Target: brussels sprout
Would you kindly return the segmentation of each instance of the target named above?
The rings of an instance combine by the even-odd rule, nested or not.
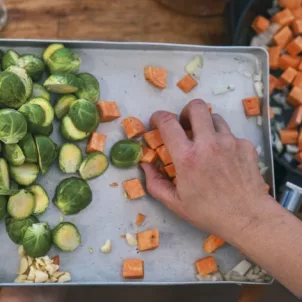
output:
[[[32,133],[35,129],[39,129],[44,122],[45,120],[45,113],[43,109],[40,105],[36,104],[25,103],[25,104],[21,106],[18,110],[19,112],[23,114],[27,122],[28,130]]]
[[[76,96],[80,99],[85,99],[95,103],[99,100],[100,96],[100,89],[99,84],[96,78],[92,75],[88,73],[82,73],[77,75],[77,76],[80,81],[79,82],[79,88],[77,92],[76,91]]]
[[[65,143],[60,147],[59,154],[59,166],[62,172],[65,173],[76,173],[80,166],[82,161],[82,154],[81,150],[77,145],[69,143]]]
[[[34,83],[33,86],[32,95],[31,93],[30,99],[37,98],[43,98],[49,101],[51,100],[51,98],[50,94],[45,88],[45,87],[40,84],[36,83]]]
[[[37,218],[33,216],[31,216],[27,218],[22,220],[16,219],[12,217],[8,217],[5,219],[6,229],[8,235],[13,242],[17,244],[21,244],[25,233],[28,227],[29,227],[34,224],[39,222]]]
[[[46,63],[52,54],[59,49],[64,48],[64,45],[59,43],[53,43],[55,44],[50,44],[44,51],[42,56],[45,63]]]
[[[7,163],[5,159],[1,158],[0,159],[0,189],[6,191],[10,189],[10,184],[9,171]]]
[[[49,126],[53,121],[54,119],[54,112],[53,108],[50,103],[50,102],[42,98],[34,98],[36,99],[32,99],[27,103],[29,104],[33,104],[38,105],[44,110],[45,118],[45,119],[42,124],[39,125],[43,127]]]
[[[52,75],[47,78],[43,85],[45,86],[48,91],[60,94],[64,94],[76,92],[78,90],[79,82],[79,81],[75,75],[70,73],[57,73]]]
[[[95,104],[91,103],[91,102],[84,99],[79,99],[72,103],[68,115],[77,129],[84,132],[93,132],[98,126],[100,121],[98,112]]]
[[[13,165],[18,166],[23,164],[25,160],[25,157],[22,151],[22,150],[18,144],[11,144],[7,145],[4,145],[3,155],[7,162]]]
[[[33,212],[35,206],[35,202],[34,197],[32,194],[25,190],[20,190],[17,194],[10,196],[8,200],[7,209],[9,215],[16,219],[24,219],[30,216]]]
[[[58,150],[57,146],[49,137],[41,135],[37,135],[36,137],[35,135],[35,140],[38,152],[38,158],[40,169],[42,173],[42,174],[46,174],[56,159],[57,157]]]
[[[2,58],[2,69],[5,70],[9,67],[12,66],[18,66],[18,61],[20,57],[20,55],[16,52],[13,50],[8,50],[4,55]]]
[[[28,133],[27,133],[25,137],[19,142],[19,145],[22,150],[25,157],[25,162],[32,163],[38,163],[38,154],[36,145],[33,137],[32,134]]]
[[[52,245],[52,233],[50,228],[48,224],[46,223],[36,223],[29,226],[25,232],[22,242],[26,255],[36,258],[41,257],[47,254],[50,249]]]
[[[23,165],[19,166],[10,166],[11,177],[20,185],[22,185],[27,186],[32,184],[37,178],[39,173],[39,169],[38,165],[31,163],[24,163]]]
[[[73,123],[69,116],[65,116],[62,121],[61,126],[61,132],[64,138],[68,140],[77,141],[78,141],[82,140],[86,138],[91,134],[88,132],[84,132],[77,129]]]
[[[86,156],[81,165],[79,169],[79,172],[82,178],[86,180],[94,178],[99,176],[105,172],[107,170],[108,166],[108,159],[106,155],[102,152],[93,152]]]
[[[40,185],[36,184],[38,185],[31,185],[31,186],[26,188],[26,190],[32,194],[33,194],[35,202],[35,206],[33,212],[33,214],[38,215],[44,213],[48,207],[50,202],[49,199],[48,195],[44,188]]]
[[[0,196],[0,221],[4,218],[7,212],[7,200],[5,196]]]
[[[27,132],[27,123],[25,118],[22,114],[15,110],[11,109],[3,109],[1,110],[0,111],[0,139],[3,143],[8,144],[18,143],[26,134]]]
[[[51,125],[45,127],[41,127],[37,129],[36,129],[31,133],[36,134],[47,136],[50,136],[52,134],[53,130],[53,124],[49,124]]]
[[[63,251],[68,252],[74,251],[81,243],[81,236],[79,231],[76,226],[72,223],[68,222],[62,222],[55,227],[52,232],[53,241],[56,246]]]
[[[40,58],[34,55],[25,55],[21,57],[20,57],[18,61],[18,66],[24,69],[25,69],[28,74],[32,79],[32,80],[36,82],[40,80],[42,77],[45,70],[45,66],[43,60]]]
[[[92,192],[88,184],[83,180],[75,177],[71,177],[63,180],[59,184],[56,189],[56,191],[54,199],[54,203],[60,210],[64,215],[70,215],[78,213],[85,208],[91,203],[92,199]]]
[[[58,99],[54,107],[55,114],[58,119],[64,118],[63,117],[67,114],[68,114],[70,107],[77,98],[73,95],[69,94],[63,96]]]
[[[0,52],[0,71],[2,71],[2,59],[4,55],[4,53],[1,49]]]
[[[112,162],[116,167],[121,168],[129,168],[137,164],[141,158],[143,154],[142,149],[140,142],[126,139],[125,140],[121,140],[114,144],[110,152],[110,155]]]

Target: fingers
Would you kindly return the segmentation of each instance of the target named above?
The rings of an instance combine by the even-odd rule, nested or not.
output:
[[[190,129],[191,128],[193,132],[194,140],[204,139],[204,138],[215,134],[215,130],[212,118],[207,105],[202,99],[196,99],[191,101],[188,105],[186,105],[182,112],[180,116],[180,122],[182,126],[186,129]]]
[[[215,129],[218,133],[225,134],[230,134],[231,132],[231,130],[227,123],[220,115],[216,114],[212,114],[212,118]]]

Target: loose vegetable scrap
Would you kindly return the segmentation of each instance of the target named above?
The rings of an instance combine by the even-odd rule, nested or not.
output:
[[[135,178],[123,182],[123,187],[128,198],[131,200],[137,199],[142,197],[146,195],[145,191],[142,185],[140,180],[136,178]]]
[[[140,213],[138,213],[136,219],[136,226],[139,227],[141,226],[144,221],[145,221],[146,217],[144,214]]]
[[[145,79],[150,82],[150,83],[156,87],[163,89],[166,88],[167,84],[167,72],[165,69],[151,66],[146,66],[144,69],[144,71]]]
[[[210,235],[204,242],[203,246],[203,250],[207,253],[212,253],[216,250],[221,247],[225,244],[225,241],[221,238],[214,235]]]

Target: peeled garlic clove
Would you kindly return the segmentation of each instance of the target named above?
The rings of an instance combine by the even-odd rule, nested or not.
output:
[[[70,273],[66,272],[58,279],[58,283],[62,283],[67,282],[71,280],[71,276]]]
[[[36,269],[32,266],[31,265],[29,272],[27,279],[27,280],[32,281],[34,281],[36,276],[35,271],[36,273]]]
[[[59,266],[54,264],[49,264],[45,266],[46,271],[48,272],[51,277],[59,268]]]
[[[43,283],[47,281],[48,279],[48,274],[44,272],[40,271],[36,271],[35,274],[36,275],[35,278],[35,283]]]
[[[28,263],[26,255],[25,257],[24,255],[21,259],[20,265],[19,274],[20,275],[24,274],[27,270],[28,268]]]
[[[131,246],[137,246],[137,240],[136,235],[128,233],[126,233],[126,239],[127,243]]]
[[[25,252],[23,246],[24,245],[20,245],[18,248],[18,255],[21,257],[25,256]]]
[[[14,281],[16,283],[25,283],[23,282],[27,279],[27,275],[21,275],[17,277]]]
[[[101,247],[101,252],[106,253],[110,253],[112,250],[112,245],[111,240],[106,240],[105,244]]]
[[[50,279],[52,283],[54,283],[58,281],[58,279],[52,276],[51,275]]]
[[[52,277],[59,279],[61,276],[65,274],[65,272],[60,272],[56,271],[58,272],[53,273]]]
[[[31,258],[33,257],[27,256],[28,265],[29,267],[33,264],[33,260],[35,259]]]
[[[43,256],[45,257],[41,257],[41,259],[46,265],[51,264],[53,263],[52,259],[49,258],[49,256]]]

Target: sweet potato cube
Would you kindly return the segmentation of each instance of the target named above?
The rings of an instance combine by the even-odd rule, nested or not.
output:
[[[278,46],[283,48],[284,47],[293,39],[293,34],[289,26],[286,26],[283,28],[275,34],[273,38],[273,42],[278,45]]]
[[[297,106],[299,107],[296,107],[287,126],[287,129],[295,129],[301,124],[302,120],[302,106]]]
[[[287,99],[287,103],[293,106],[295,106],[302,105],[302,88],[297,87],[293,87],[290,92]]]
[[[293,81],[292,85],[297,87],[302,88],[302,72],[300,71],[299,71],[296,76],[294,81]]]
[[[124,129],[126,135],[129,139],[141,136],[142,135],[146,132],[146,128],[145,126],[138,118],[134,117],[127,117],[121,121],[122,127],[123,125]]]
[[[203,250],[207,253],[212,253],[216,250],[221,247],[225,244],[225,240],[219,237],[214,235],[210,235],[204,242],[203,246]]]
[[[297,144],[300,152],[301,150],[302,152],[302,133],[301,129],[298,136],[298,140]]]
[[[299,64],[297,69],[299,70],[297,71],[302,71],[302,59],[301,62]]]
[[[140,161],[143,162],[150,163],[154,163],[158,158],[158,154],[154,150],[149,148],[145,146],[141,147],[143,148],[143,153],[142,157]]]
[[[128,198],[131,200],[137,199],[146,195],[145,191],[140,180],[136,178],[128,180],[127,180],[123,182],[123,187],[126,193]]]
[[[203,258],[196,261],[195,263],[197,271],[198,272],[200,276],[204,276],[217,272],[218,269],[215,258],[211,256],[205,258]]]
[[[87,153],[96,152],[104,152],[105,143],[106,141],[106,137],[104,134],[96,132],[93,132],[90,137],[87,145],[86,150]]]
[[[159,157],[164,164],[164,165],[168,165],[168,164],[172,163],[172,159],[170,154],[166,146],[164,145],[161,146],[156,149],[157,154],[158,152]]]
[[[294,20],[292,24],[291,25],[293,31],[295,35],[299,35],[302,34],[302,20]]]
[[[277,23],[283,26],[287,25],[293,22],[295,18],[290,9],[286,8],[285,9],[279,12],[272,17],[272,21],[273,23]]]
[[[296,20],[297,19],[302,19],[302,7],[297,7],[299,8],[290,9],[292,13]]]
[[[188,93],[198,84],[196,80],[190,75],[189,74],[185,76],[177,83],[177,85],[183,92]]]
[[[115,101],[101,101],[97,103],[97,106],[101,122],[108,122],[118,118],[121,116],[119,109]]]
[[[162,145],[163,145],[163,141],[159,131],[158,129],[154,129],[144,134],[144,139],[148,145],[151,149],[155,149]]]
[[[174,165],[175,164],[170,164],[164,167],[164,168],[167,174],[171,179],[176,177],[176,171]]]
[[[125,259],[123,263],[123,278],[128,279],[139,279],[144,277],[144,261],[140,259]]]
[[[148,230],[142,232],[138,232],[137,235],[137,240],[138,244],[137,247],[140,252],[150,250],[156,249],[159,245],[159,230],[156,228]]]
[[[279,68],[279,64],[280,56],[282,48],[278,46],[276,46],[268,48],[269,58],[269,64],[271,69],[277,69]]]
[[[279,6],[283,8],[295,9],[301,6],[301,0],[279,0]]]
[[[243,99],[243,104],[246,116],[255,116],[260,115],[260,102],[259,98],[255,96],[256,97],[254,97]]]
[[[280,56],[279,61],[279,68],[285,70],[289,67],[291,67],[295,69],[298,69],[298,67],[301,61],[301,58],[297,56],[291,56],[287,54],[284,54]]]
[[[280,78],[285,84],[290,85],[294,80],[297,74],[297,71],[291,67],[287,68],[281,75]]]
[[[262,33],[266,31],[270,24],[270,21],[264,17],[262,16],[257,16],[253,22],[252,24],[252,28],[254,29],[257,34]]]
[[[144,221],[146,217],[144,214],[140,213],[138,213],[136,219],[136,226],[139,227],[141,226]]]
[[[288,130],[284,129],[279,131],[280,139],[283,144],[297,144],[299,135],[297,130]]]
[[[156,87],[163,89],[166,88],[167,82],[167,70],[163,69],[164,68],[159,68],[151,66],[146,66],[144,69],[144,75],[146,80]]]
[[[299,54],[302,50],[302,38],[300,35],[293,40],[286,46],[286,50],[290,55],[295,56]]]

